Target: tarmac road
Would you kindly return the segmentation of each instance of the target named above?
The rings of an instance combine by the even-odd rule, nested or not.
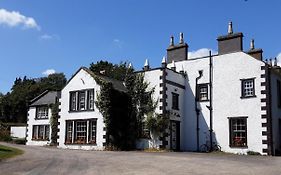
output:
[[[97,151],[70,150],[47,147],[40,147],[20,145],[13,145],[1,142],[0,144],[19,148],[25,151],[25,154],[0,162],[0,175],[58,175],[62,174],[73,175],[104,175],[117,174],[132,175],[136,174],[145,175],[169,174],[174,175],[180,174],[185,175],[189,174],[196,175],[202,174],[213,175],[234,175],[232,174],[246,175],[250,174],[257,175],[281,175],[281,157],[255,156],[243,156],[226,154],[189,153],[178,153],[174,152],[154,153],[149,153],[137,151],[125,152]]]

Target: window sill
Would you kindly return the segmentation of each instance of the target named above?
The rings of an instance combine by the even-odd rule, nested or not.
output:
[[[76,111],[67,111],[70,113],[85,112],[92,112],[96,110],[78,110]]]
[[[35,120],[46,120],[50,118],[48,118],[35,118]]]
[[[97,144],[95,143],[63,143],[66,145],[78,145],[91,146],[97,146]]]
[[[254,96],[245,96],[247,97],[242,96],[239,98],[243,99],[256,98],[256,95],[252,95]]]
[[[198,100],[198,102],[209,102],[211,100],[207,99],[209,100]]]
[[[51,141],[48,139],[30,139],[33,141]]]
[[[237,146],[229,145],[230,148],[245,149],[249,148],[247,147],[249,146]]]

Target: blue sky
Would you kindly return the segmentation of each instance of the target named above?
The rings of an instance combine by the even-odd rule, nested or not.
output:
[[[26,76],[31,78],[46,76],[42,73],[63,72],[68,78],[80,67],[102,59],[115,63],[122,61],[131,61],[136,69],[141,69],[147,57],[152,67],[159,66],[168,46],[170,36],[174,34],[177,43],[179,31],[185,34],[185,40],[189,45],[189,51],[195,52],[203,48],[217,50],[216,37],[227,33],[227,25],[229,21],[233,21],[234,32],[244,32],[244,49],[248,50],[250,40],[254,37],[256,47],[264,48],[264,58],[276,57],[281,51],[281,36],[280,32],[281,26],[280,0],[181,0],[170,1],[166,0],[157,1],[147,0],[74,0],[70,1],[64,0],[50,0],[46,1],[30,0],[9,0],[0,2],[0,58],[1,62],[0,77],[0,92],[5,93],[9,91],[16,77]]]

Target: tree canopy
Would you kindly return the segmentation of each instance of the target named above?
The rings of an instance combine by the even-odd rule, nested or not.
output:
[[[28,107],[30,100],[31,100],[46,90],[56,91],[62,89],[66,83],[66,79],[64,73],[56,73],[48,76],[49,77],[33,78],[28,78],[25,76],[22,78],[20,77],[15,80],[10,92],[4,95],[0,93],[0,116],[1,120],[8,122],[26,122],[27,116]]]

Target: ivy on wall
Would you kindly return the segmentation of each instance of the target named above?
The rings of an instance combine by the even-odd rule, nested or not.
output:
[[[135,148],[135,144],[137,139],[143,137],[143,130],[145,126],[145,122],[144,117],[149,113],[154,112],[157,103],[153,101],[152,95],[154,91],[154,88],[150,89],[148,88],[149,84],[144,80],[144,74],[135,74],[132,69],[128,68],[124,82],[128,92],[121,92],[113,88],[112,83],[104,80],[98,76],[94,76],[95,80],[100,86],[100,93],[98,94],[96,104],[103,116],[106,127],[106,134],[107,146],[115,149],[124,150],[129,150]]]
[[[51,145],[57,145],[57,141],[58,137],[57,138],[58,128],[58,121],[59,105],[57,101],[55,104],[51,104],[50,106],[52,114],[50,119],[51,131]]]

